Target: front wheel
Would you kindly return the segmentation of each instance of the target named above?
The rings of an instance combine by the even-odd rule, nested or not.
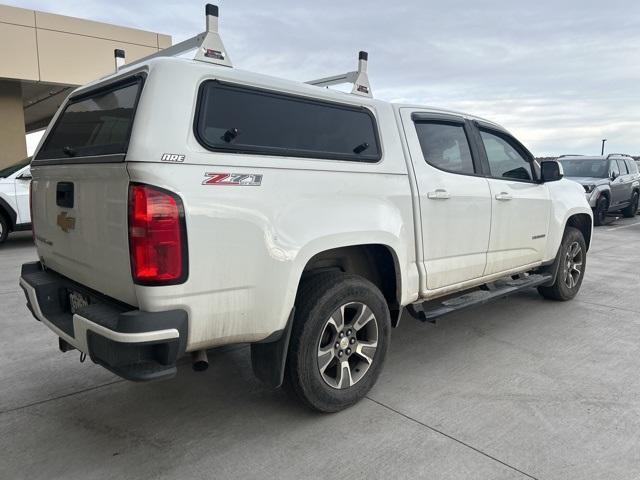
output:
[[[311,408],[324,412],[336,412],[353,405],[364,397],[377,380],[384,362],[390,338],[390,313],[384,297],[376,286],[362,277],[338,272],[330,272],[315,275],[302,282],[296,301],[296,308],[285,373],[285,387]]]
[[[608,200],[605,196],[601,196],[597,201],[594,210],[594,226],[600,226],[604,225],[609,204]]]
[[[638,210],[640,198],[638,192],[634,192],[632,196],[630,205],[622,211],[624,218],[632,218],[636,216]]]
[[[558,255],[558,259],[559,263],[554,284],[550,286],[538,287],[539,292],[544,298],[562,301],[566,301],[574,298],[578,292],[581,286],[584,277],[586,264],[586,243],[583,235],[581,231],[572,227],[567,227],[563,239]]]

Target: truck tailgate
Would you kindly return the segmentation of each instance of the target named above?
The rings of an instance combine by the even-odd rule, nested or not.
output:
[[[124,162],[113,163],[92,163],[40,166],[33,169],[32,196],[33,219],[35,239],[41,261],[45,266],[70,279],[115,299],[137,307],[135,291],[130,268],[128,237],[128,194],[129,176]]]

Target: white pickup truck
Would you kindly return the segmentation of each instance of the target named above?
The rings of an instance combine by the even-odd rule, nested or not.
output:
[[[422,321],[535,286],[545,298],[571,300],[581,287],[592,230],[592,214],[581,185],[564,179],[558,162],[536,163],[530,152],[501,126],[475,116],[417,105],[399,105],[373,99],[366,75],[367,55],[362,51],[357,71],[304,84],[233,69],[217,32],[217,8],[207,6],[207,32],[156,56],[119,68],[115,74],[74,91],[52,121],[33,159],[31,191],[38,262],[23,265],[20,282],[32,314],[59,336],[61,351],[76,349],[127,380],[149,380],[175,375],[177,358],[189,351],[199,368],[206,366],[206,348],[249,342],[255,375],[272,386],[284,384],[309,406],[322,411],[336,411],[356,403],[370,389],[381,372],[392,330],[404,310]],[[353,82],[352,94],[321,88],[340,81]],[[197,42],[196,59],[172,57]]]

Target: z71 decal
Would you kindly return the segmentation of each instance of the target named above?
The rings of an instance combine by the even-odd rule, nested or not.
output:
[[[204,185],[219,185],[242,186],[260,186],[261,184],[263,175],[259,174],[221,173],[205,173],[205,180],[201,183]]]

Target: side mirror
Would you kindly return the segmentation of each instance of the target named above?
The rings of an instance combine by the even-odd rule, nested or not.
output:
[[[611,172],[611,173],[610,177],[612,181],[615,181],[618,177],[619,175],[615,172]]]
[[[30,172],[24,172],[24,173],[18,176],[17,179],[19,180],[23,180],[28,181],[32,180],[32,176]]]
[[[543,183],[557,181],[561,180],[563,178],[564,174],[561,164],[559,162],[551,160],[552,161],[545,161],[541,162],[541,182]]]

